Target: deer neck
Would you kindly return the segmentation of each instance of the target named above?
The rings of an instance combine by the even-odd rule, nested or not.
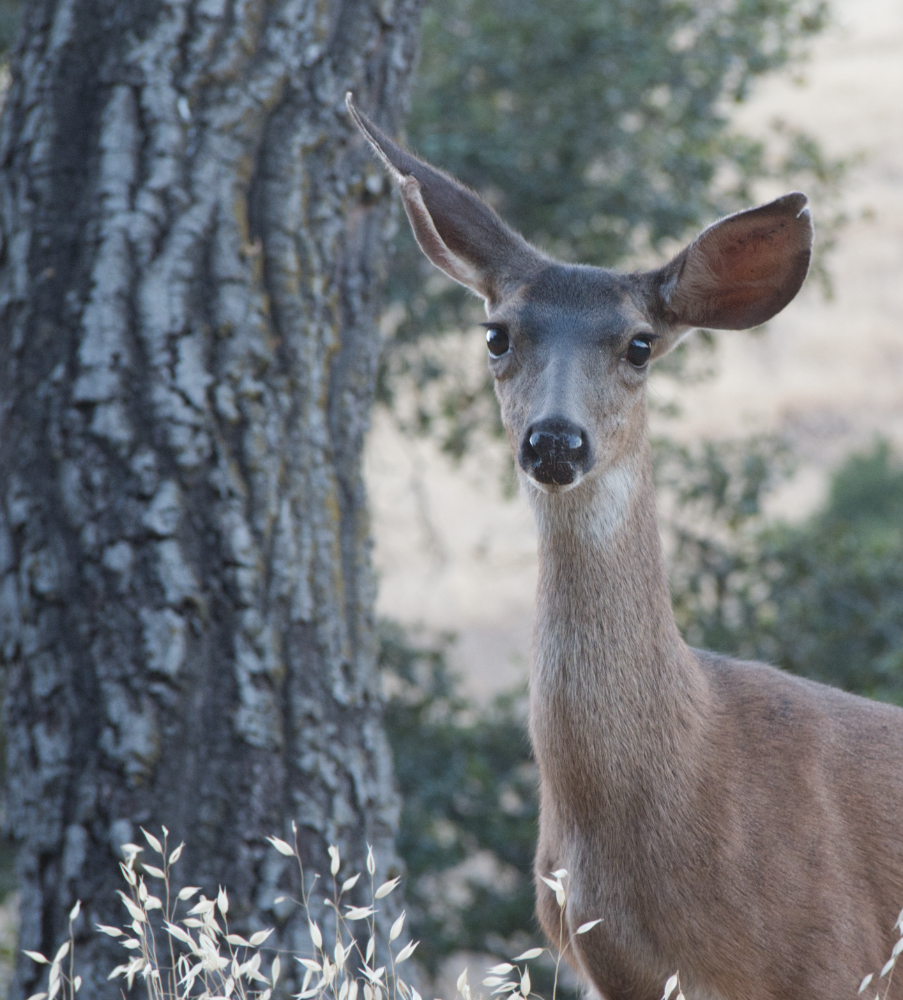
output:
[[[705,683],[696,660],[681,638],[674,622],[656,518],[650,459],[647,446],[639,456],[587,480],[566,494],[531,496],[539,528],[539,573],[531,689],[531,733],[546,788],[569,788],[568,802],[598,803],[598,775],[608,776],[600,785],[608,793],[637,788],[637,770],[670,769],[699,731],[705,703]],[[592,775],[592,788],[574,789]]]

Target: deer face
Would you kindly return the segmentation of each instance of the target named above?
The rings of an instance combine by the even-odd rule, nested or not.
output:
[[[546,493],[564,492],[618,461],[623,454],[638,447],[644,436],[645,386],[649,364],[663,336],[628,277],[601,269],[550,264],[497,306],[488,308],[487,343],[490,370],[494,376],[503,422],[522,477],[531,487]]]

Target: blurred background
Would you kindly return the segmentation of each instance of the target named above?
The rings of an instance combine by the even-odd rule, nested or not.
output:
[[[714,218],[797,188],[809,194],[819,244],[812,275],[797,300],[764,328],[750,333],[695,333],[654,375],[649,388],[663,533],[679,624],[692,643],[758,659],[862,693],[903,703],[903,115],[903,6],[896,0],[631,0],[432,0],[424,16],[421,67],[405,137],[412,148],[482,192],[510,224],[558,257],[626,269],[659,265]],[[460,970],[463,954],[509,956],[539,939],[532,917],[531,867],[536,815],[534,780],[523,720],[536,563],[533,521],[516,488],[488,382],[478,306],[426,265],[401,225],[382,328],[386,346],[367,459],[389,728],[404,805],[399,849],[409,868],[407,901],[425,972],[447,996],[443,970]],[[15,945],[15,904],[8,878],[0,927],[8,954]],[[17,4],[0,0],[0,44],[8,47],[15,34]]]
[[[818,147],[819,164],[834,175],[787,171],[787,177],[750,176],[750,205],[798,187],[810,195],[820,254],[819,267],[792,305],[763,329],[750,333],[720,333],[700,346],[698,334],[681,348],[692,371],[657,373],[651,388],[653,432],[685,445],[773,435],[789,450],[794,472],[768,495],[767,512],[799,523],[826,499],[830,477],[848,455],[886,439],[897,455],[903,442],[903,123],[897,100],[903,89],[903,7],[886,0],[836,0],[827,10],[827,26],[803,46],[807,55],[752,83],[746,101],[725,107],[731,129],[762,142],[772,156],[791,133],[804,132]],[[453,660],[472,691],[482,696],[524,678],[535,571],[533,521],[522,499],[504,493],[504,464],[485,437],[456,464],[438,433],[413,439],[384,408],[377,415],[367,462],[380,582],[379,609],[387,617],[458,633]],[[485,376],[485,351],[480,330],[471,329],[445,346],[460,383],[477,387]],[[662,262],[674,246],[662,239],[657,253],[632,245],[618,265],[630,267]],[[430,124],[418,123],[421,151],[431,140]],[[596,148],[607,155],[605,134]],[[432,414],[431,432],[442,418]]]

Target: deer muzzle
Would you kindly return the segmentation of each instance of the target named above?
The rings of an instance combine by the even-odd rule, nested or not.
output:
[[[560,417],[551,417],[536,422],[527,429],[520,448],[519,461],[522,469],[539,484],[557,486],[570,486],[589,471],[593,464],[593,458],[586,431],[567,419]]]

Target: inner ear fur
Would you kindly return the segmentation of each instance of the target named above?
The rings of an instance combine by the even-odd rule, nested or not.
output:
[[[677,326],[723,329],[747,329],[764,323],[783,309],[797,294],[807,274],[811,256],[813,229],[806,196],[796,191],[766,205],[726,217],[705,230],[669,264],[654,275],[663,319]]]

